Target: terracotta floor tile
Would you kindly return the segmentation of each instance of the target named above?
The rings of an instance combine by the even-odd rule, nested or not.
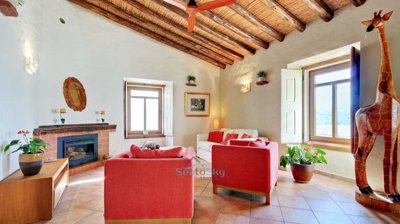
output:
[[[277,221],[265,219],[256,218],[250,217],[250,224],[284,224],[284,222]]]
[[[327,212],[318,211],[314,211],[314,213],[318,220],[320,224],[352,224],[352,222],[348,216],[344,214]]]
[[[315,216],[312,211],[308,210],[299,209],[293,208],[287,208],[281,207],[282,214],[285,222],[290,222],[302,224],[318,224],[318,222]]]
[[[105,223],[103,213],[101,212],[95,212],[90,215],[82,219],[75,223],[78,224],[103,224]]]
[[[306,200],[308,204],[313,211],[324,211],[334,213],[344,213],[342,209],[338,206],[336,202],[327,200],[319,199],[314,199],[306,198]]]
[[[195,199],[194,205],[195,209],[212,211],[215,212],[219,212],[222,206],[222,199],[215,199],[208,197],[197,197],[199,198]]]
[[[400,219],[399,218],[395,218],[383,215],[377,215],[376,217],[372,217],[358,216],[349,215],[349,218],[356,224],[396,224],[400,223]]]
[[[283,221],[283,218],[280,207],[278,206],[266,206],[254,205],[252,204],[250,215],[253,218],[257,218],[270,220],[279,221]]]
[[[218,216],[216,223],[217,224],[249,224],[250,222],[250,218],[246,216],[235,215],[233,214],[220,213]]]
[[[200,196],[203,191],[204,191],[205,187],[194,187],[194,195],[196,196]]]
[[[224,197],[222,203],[222,205],[221,212],[230,214],[234,214],[244,216],[250,216],[250,211],[251,201],[246,199],[240,198],[228,197]]]
[[[377,212],[377,211],[369,209],[361,205],[356,202],[338,202],[338,204],[347,215],[364,216],[374,217]]]
[[[278,195],[278,197],[279,205],[283,207],[295,208],[304,209],[310,209],[309,205],[303,197],[293,196],[286,196]]]
[[[220,213],[204,210],[200,210],[196,209],[194,213],[194,217],[192,221],[193,221],[194,224],[213,224],[217,221],[218,215]]]

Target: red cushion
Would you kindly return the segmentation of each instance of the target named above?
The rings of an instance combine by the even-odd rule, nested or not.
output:
[[[149,149],[144,150],[139,147],[135,145],[132,145],[130,150],[132,154],[132,158],[181,158],[182,156],[182,147],[177,147],[165,150],[147,150]]]
[[[225,138],[221,143],[221,144],[226,145],[228,144],[229,140],[233,139],[237,139],[238,138],[238,134],[230,133],[228,134],[227,134]]]
[[[245,133],[241,136],[241,139],[251,138],[251,136]]]
[[[264,141],[261,139],[257,139],[257,140],[250,142],[249,145],[251,147],[266,147],[266,145],[265,141]]]
[[[221,143],[223,139],[224,132],[216,131],[212,132],[209,132],[208,139],[209,142]]]

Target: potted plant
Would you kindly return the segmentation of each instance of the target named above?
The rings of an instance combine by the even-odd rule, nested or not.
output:
[[[267,81],[266,80],[267,73],[265,71],[261,71],[257,73],[257,78],[258,76],[259,82]]]
[[[191,75],[190,74],[187,78],[189,84],[195,84],[196,80],[196,77]]]
[[[22,152],[19,156],[19,163],[22,173],[26,176],[30,176],[35,175],[39,173],[42,167],[43,163],[43,155],[46,150],[48,144],[36,136],[34,136],[31,138],[28,137],[29,131],[19,131],[18,134],[22,135],[22,140],[12,140],[9,144],[4,147],[3,151],[6,152],[13,146],[18,146],[18,148],[10,153],[14,153],[22,150]]]
[[[306,183],[310,181],[313,175],[314,171],[314,166],[319,163],[323,164],[327,164],[327,161],[325,157],[326,152],[318,148],[313,147],[303,144],[299,145],[289,146],[285,155],[280,156],[280,165],[286,168],[287,165],[290,165],[293,177],[297,182]]]

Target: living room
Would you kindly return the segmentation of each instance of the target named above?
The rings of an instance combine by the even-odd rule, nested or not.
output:
[[[24,177],[22,154],[33,155],[14,145],[0,155],[0,205],[2,209],[0,223],[277,223],[399,223],[400,204],[396,188],[397,148],[388,156],[381,130],[370,153],[354,153],[351,142],[365,137],[360,126],[356,138],[354,132],[356,110],[377,101],[377,84],[385,70],[387,55],[381,53],[383,47],[390,48],[392,73],[399,71],[400,4],[392,0],[304,0],[300,1],[284,0],[222,1],[222,8],[198,12],[192,30],[185,30],[193,23],[188,16],[186,1],[52,0],[33,1],[0,0],[1,54],[0,134],[0,145],[3,150],[14,138],[24,145],[24,136],[42,139],[47,149],[40,161],[41,168],[36,175]],[[311,77],[314,71],[342,64],[348,65],[348,77],[329,82],[333,93],[347,93],[344,105],[351,104],[344,112],[344,129],[340,129],[336,95],[312,94],[321,86]],[[294,145],[303,153],[308,150],[299,143],[322,150],[311,163],[317,163],[310,183],[300,183],[293,180],[291,168],[295,165],[291,159],[285,160],[288,148]],[[29,191],[22,191],[13,184],[27,184],[45,176],[58,163],[57,171],[50,175],[53,180],[53,196],[45,196],[44,187]],[[330,133],[329,139],[318,135],[318,125],[314,127],[320,113],[315,108],[319,101],[325,107],[333,107],[326,116],[331,120],[320,130]],[[150,152],[150,157],[165,156],[186,170],[185,158],[190,160],[190,174],[171,167],[158,158],[148,159],[124,158]],[[46,211],[33,217],[27,206],[23,211],[19,200],[30,202],[25,205],[41,206]],[[115,188],[109,193],[106,186],[112,186],[123,192],[132,185],[136,192],[125,198],[117,197]],[[70,151],[65,142],[76,144],[76,139],[68,139],[78,135],[86,136],[79,140],[84,150]],[[114,161],[140,162],[140,167],[132,166],[132,171]],[[166,148],[186,155],[178,159],[163,154]],[[265,180],[268,186],[266,192],[252,189]],[[151,183],[164,189],[148,194],[147,190],[156,188]],[[400,80],[393,74],[394,87],[400,86]],[[267,161],[259,161],[258,153],[265,153]],[[338,91],[340,83],[348,85],[345,91]],[[136,173],[134,169],[140,169],[141,175],[121,178]],[[84,156],[85,165],[73,161]],[[384,43],[381,28],[384,23],[386,31]],[[201,5],[211,1],[199,0],[194,4]],[[236,147],[238,152],[222,153]],[[19,198],[12,207],[10,198]],[[48,198],[52,205],[48,208],[44,205]],[[257,172],[264,165],[271,168]],[[172,169],[174,176],[163,172]],[[291,100],[284,94],[294,93]],[[359,160],[365,164],[355,168]],[[107,185],[106,180],[118,180]],[[228,139],[243,138],[245,133],[250,139]],[[162,149],[144,150],[140,147]],[[85,158],[91,152],[94,158]],[[283,167],[286,160],[290,168]],[[183,195],[175,195],[178,189]],[[33,199],[25,195],[37,195]],[[18,149],[23,152],[10,153]]]

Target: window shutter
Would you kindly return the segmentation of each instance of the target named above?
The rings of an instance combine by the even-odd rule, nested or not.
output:
[[[354,144],[354,139],[355,115],[357,111],[360,107],[360,51],[354,47],[352,47],[351,52],[351,131],[352,147]]]
[[[173,136],[173,85],[171,84],[169,84],[165,86],[164,91],[164,135],[167,136]]]
[[[303,113],[302,106],[303,100],[302,79],[303,77],[302,70],[291,70],[283,69],[281,74],[282,78],[281,89],[281,143],[302,143],[302,119]]]

